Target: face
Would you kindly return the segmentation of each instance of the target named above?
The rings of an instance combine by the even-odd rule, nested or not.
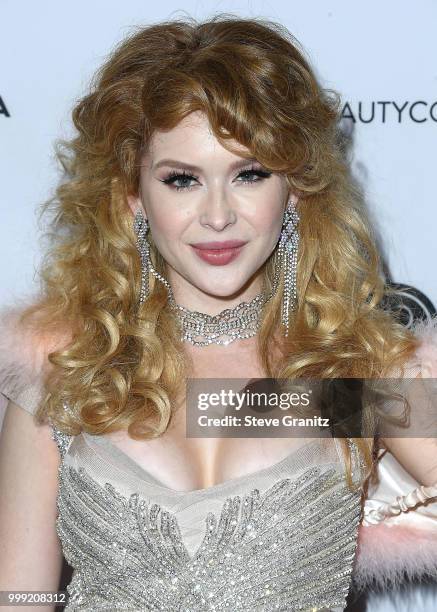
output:
[[[268,171],[256,160],[250,161],[225,149],[216,139],[205,116],[200,113],[192,113],[169,132],[156,132],[142,161],[139,193],[138,197],[129,196],[129,205],[134,215],[141,208],[150,225],[150,232],[154,242],[167,264],[167,276],[177,302],[189,308],[212,314],[255,296],[262,289],[261,268],[275,247],[279,238],[285,207],[289,198],[296,201],[289,193],[285,177]],[[223,249],[229,241],[242,245],[227,250]],[[247,154],[247,150],[233,140],[232,145],[238,146],[239,152]]]

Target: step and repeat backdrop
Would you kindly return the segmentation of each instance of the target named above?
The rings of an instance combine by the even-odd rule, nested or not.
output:
[[[281,22],[294,34],[304,47],[323,84],[338,91],[342,98],[343,127],[351,135],[354,172],[364,186],[367,201],[380,234],[387,268],[392,282],[413,286],[433,303],[437,304],[437,200],[436,196],[437,76],[436,51],[437,1],[421,0],[414,4],[392,0],[355,3],[340,0],[213,2],[163,0],[158,4],[142,0],[77,0],[73,3],[45,0],[35,3],[18,0],[0,0],[0,175],[1,181],[0,304],[36,291],[35,272],[42,252],[37,221],[38,205],[51,196],[59,176],[53,148],[54,140],[72,135],[70,112],[76,100],[84,94],[93,73],[116,43],[136,26],[187,14],[202,19],[218,12],[226,12],[244,16],[261,16]]]
[[[29,297],[38,290],[35,273],[43,252],[37,216],[40,204],[51,197],[60,175],[53,148],[54,141],[72,136],[71,108],[86,91],[91,77],[113,47],[135,27],[186,15],[201,19],[224,12],[246,17],[260,16],[282,23],[294,34],[303,46],[323,85],[339,92],[342,100],[342,127],[350,138],[353,170],[365,190],[366,201],[380,237],[386,268],[392,282],[413,287],[417,300],[432,311],[437,302],[437,198],[436,194],[437,104],[437,0],[423,0],[413,3],[396,0],[353,2],[338,0],[213,2],[161,0],[158,4],[141,0],[77,0],[73,2],[0,0],[0,197],[1,209],[0,242],[0,306]],[[372,595],[366,609],[371,612],[435,609],[437,593],[434,585],[409,594],[399,593],[396,602]]]

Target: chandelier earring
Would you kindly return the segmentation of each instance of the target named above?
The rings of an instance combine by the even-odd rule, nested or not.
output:
[[[146,300],[149,294],[149,274],[151,273],[163,283],[171,293],[171,288],[168,282],[153,266],[150,256],[150,247],[147,235],[149,230],[149,223],[140,209],[138,211],[135,215],[133,227],[136,235],[137,247],[140,255],[141,267],[141,284],[139,302],[140,305]]]
[[[293,200],[289,200],[284,216],[282,230],[280,236],[276,259],[275,272],[275,286],[277,283],[282,270],[284,281],[284,287],[281,308],[281,321],[285,328],[285,337],[287,337],[289,332],[289,320],[290,312],[295,309],[297,298],[297,261],[299,242],[298,224],[300,219]]]

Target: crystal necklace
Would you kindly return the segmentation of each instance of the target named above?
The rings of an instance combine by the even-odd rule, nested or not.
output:
[[[175,303],[171,303],[171,308],[175,313],[182,329],[182,341],[187,341],[196,346],[206,346],[210,344],[227,345],[236,340],[253,337],[257,332],[260,326],[262,307],[265,301],[264,297],[261,292],[248,302],[241,302],[232,308],[226,309],[215,315],[210,315],[196,311],[192,311]]]
[[[227,345],[238,339],[245,339],[255,336],[260,327],[263,306],[276,292],[279,281],[279,275],[276,270],[273,285],[271,292],[266,296],[265,288],[251,300],[242,302],[231,308],[222,311],[215,315],[190,310],[176,303],[171,286],[165,278],[154,269],[151,269],[152,274],[157,278],[167,287],[168,291],[170,308],[178,320],[181,330],[181,341],[186,341],[195,346],[207,346],[211,344]]]

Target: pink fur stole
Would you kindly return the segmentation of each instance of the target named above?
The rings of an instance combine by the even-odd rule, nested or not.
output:
[[[397,587],[406,581],[423,577],[427,575],[437,579],[437,499],[432,499],[426,503],[426,516],[421,514],[419,509],[411,509],[400,517],[394,517],[374,525],[360,525],[353,577],[355,585],[360,590],[370,586],[384,589]],[[418,365],[423,376],[427,378],[437,378],[437,316],[430,320],[420,321],[413,326],[412,330],[421,342],[411,361],[411,365]],[[380,483],[374,496],[379,498],[378,492],[384,490],[383,470],[381,470]]]

